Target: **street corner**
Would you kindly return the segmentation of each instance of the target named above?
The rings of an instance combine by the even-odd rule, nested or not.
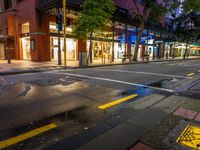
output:
[[[195,80],[188,81],[184,83],[182,83],[184,84],[178,87],[174,90],[176,94],[181,95],[191,96],[198,99],[200,96],[200,79],[199,77],[197,78],[193,79]]]
[[[194,149],[196,150],[200,150],[200,123],[193,122],[189,121],[181,120],[169,133],[164,139],[163,142],[164,143],[170,147],[174,148],[172,149],[185,150],[190,150]]]

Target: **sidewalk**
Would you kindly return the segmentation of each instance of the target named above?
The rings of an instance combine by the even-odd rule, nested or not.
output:
[[[21,60],[14,60],[10,61],[13,63],[9,64],[8,65],[7,60],[0,60],[0,75],[9,75],[27,73],[39,72],[56,69],[77,68],[85,68],[79,66],[79,62],[77,61],[67,61],[67,67],[58,65],[56,61],[48,62],[36,62]],[[101,60],[94,60],[93,63],[88,65],[87,67],[95,67],[106,66],[119,65],[144,63],[155,62],[175,61],[185,61],[181,58],[178,58],[174,59],[164,59],[150,60],[149,62],[145,61],[131,62],[126,62],[122,63],[121,59],[119,59],[114,62],[110,63],[106,62],[105,64],[102,64]],[[192,59],[200,59],[200,57],[195,57],[193,58],[189,58]]]
[[[143,104],[139,101],[133,102],[128,105],[133,108],[133,109],[143,111],[130,118],[126,121],[116,126],[114,124],[110,124],[111,122],[107,121],[107,123],[102,123],[94,128],[89,129],[89,130],[64,140],[59,143],[52,146],[47,150],[63,150],[67,149],[74,150],[72,149],[85,150],[176,150],[190,150],[195,147],[184,146],[186,145],[177,142],[177,139],[181,137],[181,135],[188,125],[194,125],[198,127],[200,132],[200,103],[199,99],[193,99],[186,97],[172,95],[166,98],[163,98],[163,95],[158,94],[154,94],[143,98]],[[197,142],[200,142],[199,137],[196,137]],[[195,134],[192,134],[191,137],[195,136]]]
[[[193,149],[200,150],[200,136],[200,96],[198,95],[192,98],[190,97],[179,95],[176,90],[174,95],[170,95],[154,94],[144,97],[138,101],[131,102],[127,105],[135,112],[132,114],[128,114],[131,116],[125,120],[122,115],[117,118],[112,118],[103,122],[98,123],[95,127],[91,127],[87,130],[66,139],[46,149],[49,150],[64,150],[68,149],[73,150],[77,149],[80,150],[191,150]],[[187,92],[195,89],[195,91],[200,93],[200,87],[199,89],[200,81],[199,76],[196,76],[194,81],[187,79],[185,81],[181,81],[181,85],[178,89],[182,89],[181,87],[185,87],[188,85],[184,90]],[[190,127],[191,129],[195,128],[195,131],[189,131]],[[188,134],[184,135],[185,131],[187,133]]]

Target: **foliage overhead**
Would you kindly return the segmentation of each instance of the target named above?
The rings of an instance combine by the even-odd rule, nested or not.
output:
[[[85,0],[83,5],[80,7],[82,7],[82,11],[80,15],[77,20],[77,24],[73,31],[75,37],[83,38],[87,38],[88,34],[93,33],[98,33],[106,30],[107,29],[109,24],[111,24],[111,18],[115,10],[115,8],[113,0]]]
[[[179,17],[174,20],[174,21],[176,25],[176,33],[179,41],[184,42],[200,42],[200,14],[194,12],[190,12],[190,13],[183,14]]]
[[[183,10],[186,12],[200,12],[200,0],[185,0],[183,3]]]

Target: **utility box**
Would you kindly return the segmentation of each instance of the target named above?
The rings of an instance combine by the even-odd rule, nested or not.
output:
[[[87,66],[88,65],[87,60],[87,53],[85,52],[80,52],[79,55],[79,66]]]

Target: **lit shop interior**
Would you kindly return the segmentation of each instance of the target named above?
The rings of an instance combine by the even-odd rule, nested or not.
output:
[[[26,35],[26,34],[30,33],[30,27],[29,22],[27,22],[21,25],[21,27],[22,31],[21,29],[22,35],[23,35],[21,39],[22,53],[22,58],[25,60],[31,60],[31,55],[30,40],[30,36]]]

